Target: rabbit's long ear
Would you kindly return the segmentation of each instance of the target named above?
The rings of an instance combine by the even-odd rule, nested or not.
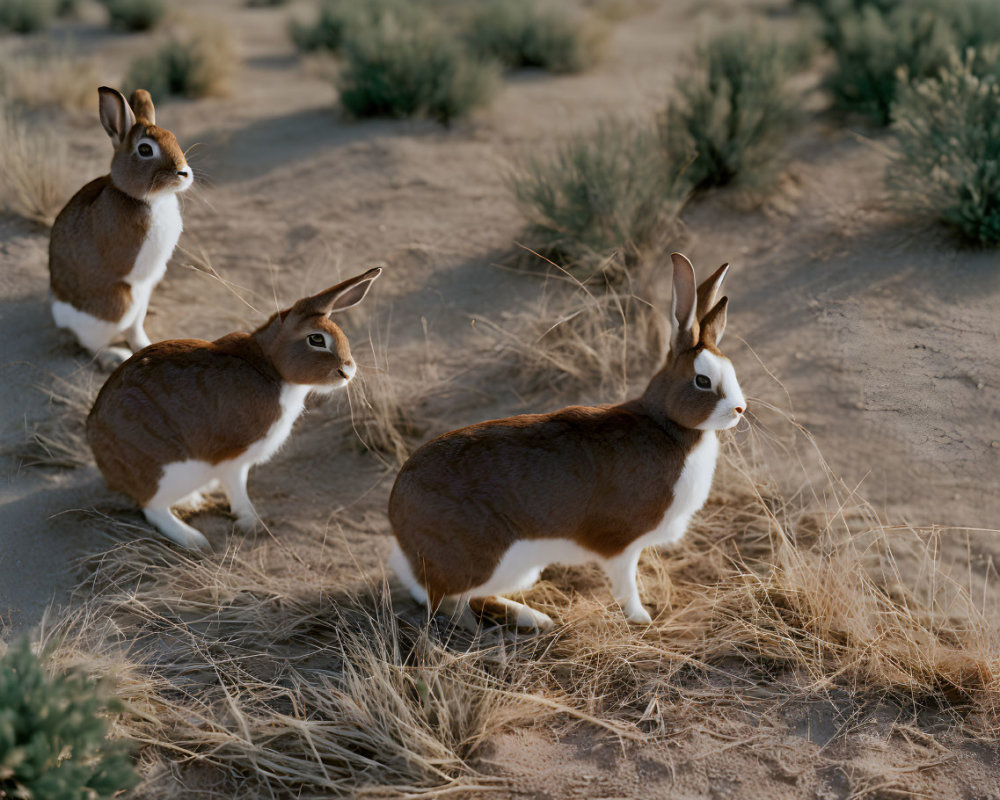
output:
[[[115,140],[117,145],[123,142],[129,131],[135,123],[135,116],[121,92],[103,85],[99,90],[99,115],[103,126],[111,138]]]
[[[155,125],[155,108],[150,93],[144,89],[136,89],[130,97],[129,104],[133,111],[136,119],[142,121],[151,125]]]
[[[374,268],[362,274],[347,280],[311,297],[302,299],[295,304],[293,310],[303,315],[328,314],[346,309],[358,304],[364,299],[374,280],[378,278],[382,272],[381,268]]]
[[[710,276],[702,282],[697,291],[697,307],[696,316],[700,323],[702,322],[715,303],[718,291],[729,269],[728,261],[718,269]]]
[[[689,260],[682,254],[676,252],[671,254],[673,266],[673,282],[671,351],[676,352],[694,347],[698,340],[698,322],[695,315],[696,307],[696,284],[694,270]]]
[[[729,298],[724,296],[715,306],[710,309],[700,321],[700,342],[717,347],[723,336],[726,324],[726,312]]]

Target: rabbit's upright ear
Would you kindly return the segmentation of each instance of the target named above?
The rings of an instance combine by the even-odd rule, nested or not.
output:
[[[715,306],[710,309],[700,321],[700,341],[706,345],[718,346],[723,336],[726,324],[726,312],[729,298],[724,296]]]
[[[695,315],[697,294],[694,270],[689,260],[682,254],[676,252],[671,254],[673,266],[673,282],[671,351],[677,352],[695,347],[698,340],[698,322]]]
[[[728,271],[729,267],[728,261],[700,284],[697,291],[697,307],[696,316],[699,322],[703,324],[704,319],[715,303],[718,291]]]
[[[347,280],[311,297],[302,299],[295,304],[294,310],[303,315],[328,314],[346,309],[358,304],[363,300],[375,279],[379,277],[382,272],[381,268],[374,268],[362,274]]]
[[[104,86],[99,88],[99,115],[103,126],[111,138],[118,144],[122,143],[135,122],[135,115],[120,91]]]
[[[130,97],[129,104],[133,111],[136,119],[142,121],[151,125],[155,125],[155,108],[150,93],[144,89],[136,89]]]

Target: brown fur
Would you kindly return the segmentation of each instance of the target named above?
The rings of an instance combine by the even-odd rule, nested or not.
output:
[[[131,271],[150,225],[151,212],[147,200],[151,194],[179,184],[178,174],[188,169],[185,157],[172,133],[153,124],[154,113],[148,92],[139,89],[132,95],[141,113],[133,113],[119,93],[102,86],[100,93],[102,122],[115,144],[110,173],[88,183],[73,196],[57,217],[52,228],[49,250],[50,288],[57,299],[102,320],[118,321],[132,304],[131,290],[124,280]],[[154,140],[160,149],[160,158],[142,159],[135,152],[136,144],[144,137]]]
[[[119,366],[102,388],[87,419],[87,437],[98,465],[109,485],[144,505],[155,495],[165,465],[190,459],[216,464],[235,458],[265,436],[281,413],[279,398],[284,382],[322,387],[339,385],[344,380],[341,370],[353,363],[346,335],[325,314],[358,303],[381,270],[370,270],[272,316],[265,324],[252,333],[232,333],[213,342],[194,339],[165,341],[148,346]],[[307,338],[318,332],[330,336],[330,350],[318,350],[308,345]]]
[[[566,538],[605,558],[619,555],[635,540],[656,527],[673,501],[673,490],[688,455],[704,434],[694,428],[709,418],[719,399],[717,392],[695,389],[694,357],[704,348],[722,356],[714,344],[725,323],[725,299],[713,305],[725,266],[708,279],[697,293],[689,261],[675,262],[675,336],[664,366],[656,373],[641,397],[616,406],[570,407],[550,414],[526,415],[476,424],[439,437],[418,449],[398,474],[388,505],[393,531],[414,573],[427,590],[434,606],[445,596],[464,593],[486,582],[509,547],[520,539]],[[700,337],[695,305],[709,306]]]

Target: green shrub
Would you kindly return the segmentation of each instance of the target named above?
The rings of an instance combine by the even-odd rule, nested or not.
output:
[[[997,78],[998,66],[995,52],[990,60],[995,76],[985,77],[977,76],[969,63],[953,58],[951,66],[937,78],[902,87],[894,113],[898,152],[888,170],[888,181],[903,206],[932,214],[973,242],[990,245],[1000,244],[1000,82]]]
[[[390,14],[381,18],[377,23],[358,30],[343,44],[344,63],[337,80],[342,106],[356,117],[399,117],[428,116],[446,124],[489,102],[497,86],[498,72],[494,64],[473,59],[452,35],[429,21],[407,24]]]
[[[130,66],[126,82],[129,91],[139,88],[146,88],[156,100],[170,96],[197,98],[225,93],[236,62],[231,42],[223,27],[203,26],[192,32],[174,32],[150,53],[134,60]]]
[[[56,13],[56,7],[53,0],[0,0],[0,29],[22,34],[34,32],[49,27]]]
[[[494,58],[506,68],[538,67],[556,73],[580,72],[598,61],[600,40],[596,28],[589,28],[572,18],[566,10],[559,6],[533,0],[489,0],[472,18],[468,33],[468,39],[473,52]]]
[[[679,170],[666,162],[654,129],[606,120],[592,133],[573,137],[548,158],[528,156],[509,180],[517,204],[529,224],[530,246],[583,279],[601,268],[613,280],[620,277],[668,232],[686,197],[688,186]]]
[[[879,124],[886,125],[891,121],[892,106],[901,79],[921,79],[933,76],[948,63],[949,54],[956,41],[955,32],[944,17],[931,9],[901,6],[888,14],[883,14],[871,6],[840,18],[834,40],[836,66],[828,82],[837,104],[843,109],[866,114]]]
[[[785,139],[797,116],[794,101],[786,88],[787,70],[785,53],[777,43],[753,34],[730,33],[715,37],[697,51],[695,70],[678,84],[679,99],[670,103],[660,125],[662,143],[672,164],[690,161],[689,179],[696,188],[734,184],[760,189],[767,188],[774,176]]]
[[[327,50],[334,53],[339,52],[345,41],[356,33],[379,23],[384,16],[391,15],[404,25],[417,24],[423,21],[426,11],[420,2],[413,0],[324,0],[315,23],[303,23],[293,19],[290,23],[289,33],[297,49],[304,51]]]
[[[132,32],[150,30],[158,24],[165,14],[166,10],[166,0],[102,0],[109,13],[110,23],[113,28]]]
[[[94,686],[80,674],[49,675],[25,641],[10,648],[0,660],[0,797],[42,800],[69,798],[109,798],[134,783],[134,771],[124,744],[106,740],[106,721],[101,717],[102,703]]]

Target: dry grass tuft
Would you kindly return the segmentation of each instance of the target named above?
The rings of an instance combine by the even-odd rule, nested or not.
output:
[[[92,59],[75,56],[68,50],[56,50],[32,57],[25,56],[7,59],[0,70],[0,90],[8,102],[29,108],[52,106],[69,111],[96,110],[97,102],[96,87],[101,84],[96,62]]]
[[[480,327],[488,331],[492,340],[490,347],[498,368],[520,393],[550,397],[592,395],[601,402],[624,400],[636,375],[649,375],[663,357],[668,334],[667,321],[659,309],[643,298],[646,292],[609,286],[593,289],[567,275],[565,280],[550,285],[530,307],[505,314],[499,322],[480,320]]]
[[[428,427],[426,421],[420,417],[421,402],[426,399],[427,387],[415,387],[413,381],[404,381],[394,375],[386,367],[361,368],[357,376],[347,387],[350,406],[350,435],[357,440],[364,449],[373,453],[389,467],[395,469],[406,461],[415,445],[424,435]]]
[[[119,546],[101,557],[87,591],[99,591],[47,634],[59,643],[58,657],[64,666],[81,666],[117,676],[120,696],[130,710],[119,731],[141,744],[147,775],[160,775],[163,761],[172,761],[182,777],[186,769],[197,770],[198,780],[232,796],[330,797],[353,796],[359,787],[383,787],[383,793],[395,794],[435,787],[476,786],[490,781],[472,771],[468,761],[484,738],[525,717],[531,704],[511,691],[511,669],[496,649],[441,636],[431,627],[395,616],[384,584],[358,594],[335,595],[295,574],[274,575],[261,568],[267,553],[231,550],[215,559],[192,558],[147,541]]]
[[[22,466],[37,467],[74,469],[93,463],[91,452],[85,437],[85,422],[100,386],[92,377],[72,380],[52,376],[51,380],[36,388],[44,395],[53,413],[43,420],[32,425],[28,432],[27,439],[18,452]]]
[[[0,172],[5,177],[0,186],[0,209],[46,226],[51,225],[62,206],[70,196],[70,178],[74,172],[66,142],[44,127],[31,127],[10,109],[0,108]]]

